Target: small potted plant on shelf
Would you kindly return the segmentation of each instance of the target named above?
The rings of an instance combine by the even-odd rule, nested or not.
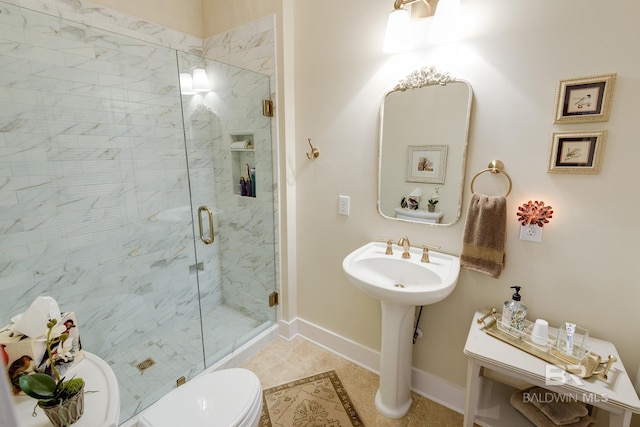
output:
[[[57,427],[69,426],[77,421],[82,415],[84,411],[84,380],[80,378],[73,378],[65,381],[56,368],[54,355],[53,346],[65,341],[69,336],[66,332],[55,338],[51,337],[53,329],[57,323],[56,319],[52,319],[47,324],[47,330],[45,346],[48,359],[54,378],[44,373],[36,373],[20,377],[19,386],[25,394],[38,400],[37,406],[41,407],[52,424]],[[32,415],[36,416],[35,407]]]
[[[432,193],[431,197],[432,198],[428,199],[428,204],[427,209],[428,207],[428,212],[435,212],[436,206],[438,204],[439,192],[439,187],[436,187]]]

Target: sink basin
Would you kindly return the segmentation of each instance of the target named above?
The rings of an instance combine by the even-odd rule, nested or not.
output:
[[[429,250],[430,263],[421,263],[422,249],[416,248],[410,248],[411,258],[405,259],[401,257],[403,249],[395,245],[393,246],[394,255],[385,255],[386,243],[380,242],[371,242],[355,250],[346,257],[343,262],[343,268],[351,283],[369,295],[382,301],[415,306],[432,304],[440,301],[447,297],[454,289],[457,282],[460,266],[458,257]]]
[[[393,255],[386,255],[386,242],[371,242],[353,251],[343,260],[343,268],[350,282],[367,294],[380,300],[382,316],[380,363],[380,385],[375,397],[375,405],[379,412],[390,418],[398,419],[406,415],[412,404],[410,392],[411,382],[413,327],[415,312],[415,306],[433,304],[446,298],[455,288],[460,270],[460,262],[458,257],[429,250],[430,263],[421,263],[422,249],[410,248],[410,259],[402,258],[403,249],[394,244]]]

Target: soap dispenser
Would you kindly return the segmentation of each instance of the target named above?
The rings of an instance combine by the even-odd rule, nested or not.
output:
[[[525,326],[526,311],[527,309],[525,305],[521,303],[521,296],[519,293],[521,286],[513,286],[510,288],[515,289],[515,293],[512,296],[512,300],[505,301],[503,309],[501,323],[502,329],[506,332],[520,336],[524,330]]]

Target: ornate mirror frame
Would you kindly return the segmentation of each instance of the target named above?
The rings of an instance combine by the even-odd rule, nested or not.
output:
[[[386,218],[400,221],[422,223],[434,226],[452,226],[460,220],[464,187],[470,118],[473,94],[469,82],[454,77],[433,67],[423,67],[399,81],[395,87],[384,95],[381,102],[378,156],[378,212]],[[408,218],[403,214],[408,212],[413,216],[422,216],[422,211],[427,212],[427,199],[434,199],[434,192],[439,194],[440,201],[447,200],[439,206],[446,206],[446,210],[440,217],[446,222],[440,223],[428,223],[434,219]],[[423,191],[417,209],[405,209],[414,205],[408,196],[414,187]],[[402,99],[404,92],[420,102],[430,102],[427,109],[413,108],[408,96]],[[419,167],[415,173],[415,164],[425,159],[434,166],[424,173]],[[438,90],[429,92],[424,89],[431,87]],[[401,100],[405,102],[401,107],[397,105]],[[400,213],[401,203],[406,207]],[[454,98],[446,98],[453,92]]]

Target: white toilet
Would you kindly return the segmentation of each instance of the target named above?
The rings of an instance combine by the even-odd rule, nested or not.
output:
[[[257,427],[261,416],[262,402],[262,389],[259,379],[252,371],[241,368],[232,368],[208,373],[198,376],[172,391],[157,401],[143,412],[137,422],[138,427],[170,427],[179,426],[202,427],[206,426],[227,427]]]

